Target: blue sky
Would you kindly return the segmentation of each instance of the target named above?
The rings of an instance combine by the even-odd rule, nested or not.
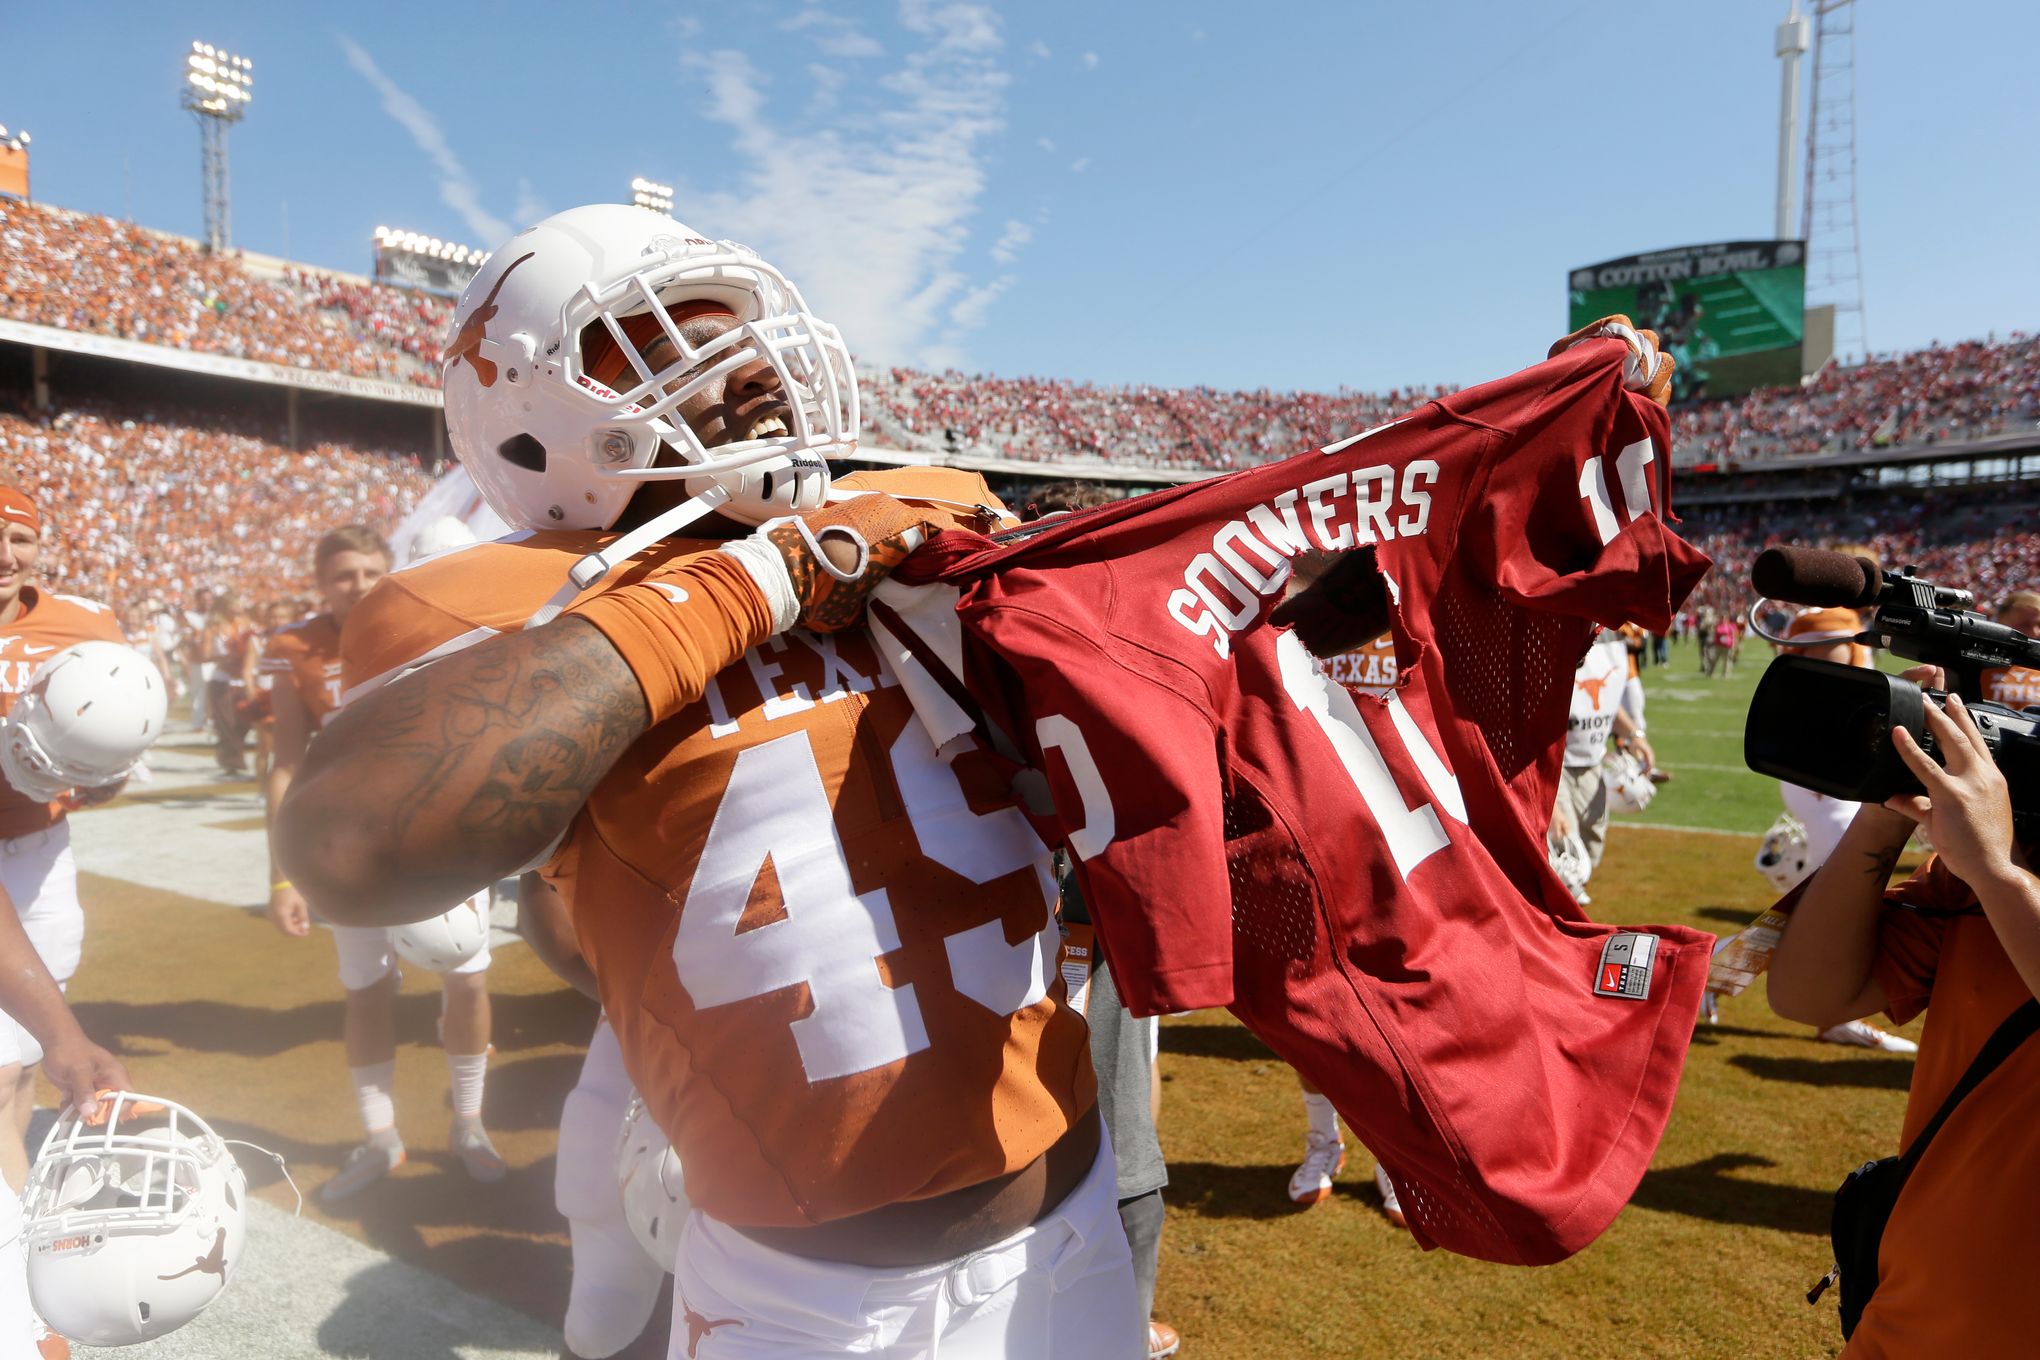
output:
[[[676,214],[700,230],[748,241],[784,267],[865,359],[1105,381],[1317,389],[1476,381],[1529,363],[1563,328],[1567,268],[1660,246],[1771,234],[1779,77],[1771,41],[1784,1],[1260,5],[1214,0],[1104,5],[746,0],[716,5],[586,4],[433,8],[366,2],[313,9],[254,3],[134,4],[12,6],[0,123],[32,131],[37,198],[199,234],[198,133],[175,105],[179,62],[194,37],[252,57],[256,99],[231,139],[236,244],[362,271],[381,223],[486,246],[541,213],[617,196],[638,173],[676,185]],[[2031,53],[2040,50],[2040,5],[1983,0],[1965,7],[1864,2],[1857,19],[1858,165],[1869,341],[1879,351],[2040,325]]]

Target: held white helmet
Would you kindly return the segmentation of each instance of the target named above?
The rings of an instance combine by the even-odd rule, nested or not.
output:
[[[634,1094],[623,1124],[616,1162],[616,1172],[627,1224],[642,1247],[662,1270],[672,1272],[680,1229],[691,1209],[680,1160],[639,1095]]]
[[[1628,751],[1614,751],[1603,760],[1603,774],[1611,806],[1618,811],[1641,812],[1647,809],[1657,790],[1641,760]]]
[[[1575,834],[1558,835],[1547,833],[1547,849],[1549,862],[1563,884],[1576,900],[1584,904],[1588,899],[1584,890],[1592,872],[1591,858],[1582,840]]]
[[[1803,824],[1789,812],[1780,815],[1770,828],[1755,858],[1755,867],[1780,895],[1789,892],[1817,868],[1812,860]]]
[[[245,1233],[246,1177],[223,1140],[189,1109],[158,1097],[122,1092],[109,1095],[112,1111],[101,1126],[87,1125],[72,1107],[63,1112],[42,1144],[25,1193],[23,1242],[29,1289],[35,1309],[56,1332],[92,1346],[122,1346],[153,1340],[190,1322],[220,1294],[239,1265]]]
[[[160,676],[145,654],[112,641],[86,641],[60,650],[39,668],[0,726],[0,770],[17,791],[39,801],[54,801],[70,790],[106,786],[129,776],[164,728],[168,694]]]
[[[484,890],[442,915],[395,928],[392,932],[392,942],[400,957],[419,968],[434,972],[449,972],[472,960],[488,942],[490,927],[490,894]]]
[[[591,205],[556,214],[522,231],[492,255],[463,292],[444,354],[445,413],[454,449],[488,502],[514,529],[607,529],[615,523],[638,486],[646,480],[684,480],[689,497],[727,493],[719,513],[751,524],[823,505],[830,481],[825,457],[855,451],[859,414],[853,363],[837,329],[813,316],[794,284],[747,247],[711,239],[661,213],[624,205]],[[676,411],[682,402],[756,359],[769,363],[787,403],[787,414],[711,449]],[[713,304],[733,312],[741,324],[699,347],[689,345],[669,311],[685,303]],[[655,368],[644,353],[662,333],[678,353],[671,363]]]

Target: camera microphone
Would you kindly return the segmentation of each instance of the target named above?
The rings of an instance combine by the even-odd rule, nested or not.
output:
[[[1784,546],[1765,549],[1756,559],[1751,570],[1751,584],[1765,598],[1815,607],[1865,607],[1877,604],[1886,584],[1878,563],[1870,558],[1819,549]]]

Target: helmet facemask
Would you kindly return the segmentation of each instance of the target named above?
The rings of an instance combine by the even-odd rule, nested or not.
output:
[[[664,258],[607,285],[589,282],[563,308],[556,347],[545,356],[575,400],[585,404],[592,431],[589,459],[598,477],[618,483],[683,480],[690,496],[718,487],[730,494],[717,512],[749,525],[825,504],[829,482],[826,455],[855,447],[859,417],[854,370],[839,332],[809,312],[794,286],[747,249],[719,242],[710,251],[670,249]],[[685,402],[724,383],[735,372],[762,359],[772,369],[783,400],[785,430],[709,446],[678,411]],[[695,346],[672,313],[690,301],[714,304],[737,317],[737,325]],[[671,362],[655,367],[647,355],[661,337],[673,346]],[[597,345],[608,382],[590,371],[591,335],[607,341]]]

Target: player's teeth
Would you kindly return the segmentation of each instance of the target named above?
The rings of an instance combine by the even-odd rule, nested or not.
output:
[[[762,419],[751,427],[748,437],[753,439],[787,434],[787,426],[783,420],[775,416]]]

